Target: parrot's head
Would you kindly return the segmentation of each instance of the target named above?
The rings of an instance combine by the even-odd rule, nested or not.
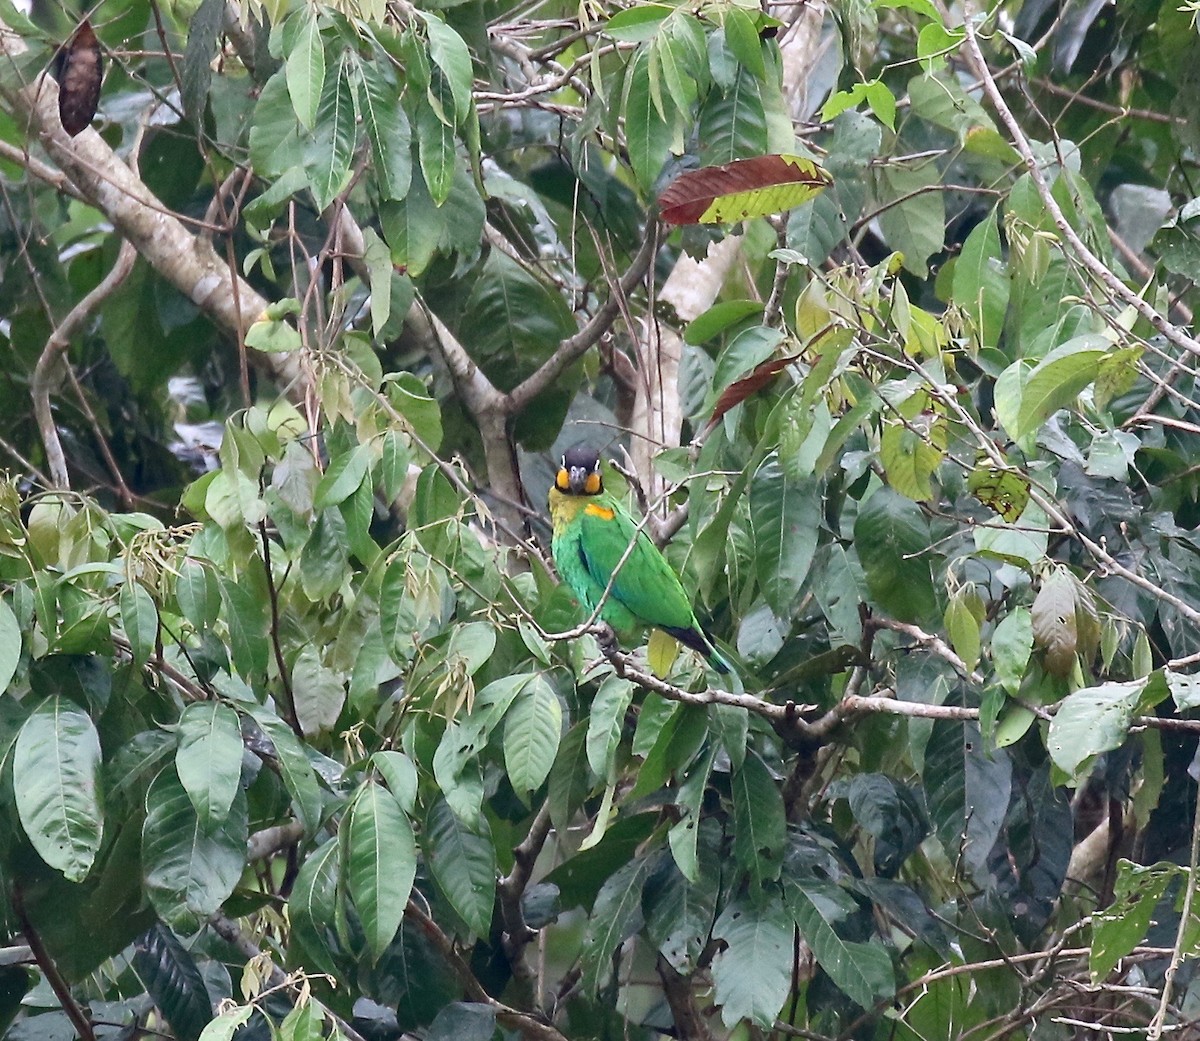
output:
[[[588,445],[580,444],[570,448],[564,453],[556,476],[555,485],[558,491],[569,495],[590,496],[600,494],[603,490],[603,483],[600,470],[600,461],[598,453]]]

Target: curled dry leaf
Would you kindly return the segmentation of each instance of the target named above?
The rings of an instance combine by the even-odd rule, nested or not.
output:
[[[103,65],[100,46],[89,20],[85,18],[67,43],[59,50],[56,60],[56,74],[59,84],[59,115],[64,130],[73,137],[89,126],[97,111],[103,74]]]
[[[686,172],[680,175],[658,198],[662,221],[675,225],[728,223],[785,211],[809,199],[832,183],[831,175],[811,160],[797,155],[771,154]]]

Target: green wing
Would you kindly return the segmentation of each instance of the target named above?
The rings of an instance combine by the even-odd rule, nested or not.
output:
[[[594,582],[602,589],[607,586],[611,576],[617,571],[610,595],[644,624],[669,629],[691,629],[696,627],[691,601],[671,567],[645,531],[640,529],[615,500],[604,497],[594,505],[614,511],[611,519],[582,510],[579,516],[580,528],[579,547],[587,569]],[[626,551],[632,541],[634,546],[626,558]]]

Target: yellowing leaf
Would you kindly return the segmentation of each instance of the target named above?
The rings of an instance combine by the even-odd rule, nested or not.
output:
[[[830,175],[811,160],[798,155],[765,155],[683,173],[659,197],[660,214],[664,222],[675,225],[729,223],[788,210],[811,198],[833,182]]]

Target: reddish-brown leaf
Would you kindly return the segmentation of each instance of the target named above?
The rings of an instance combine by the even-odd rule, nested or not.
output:
[[[57,76],[59,83],[59,114],[63,128],[70,136],[76,136],[92,122],[98,106],[103,72],[102,57],[99,43],[89,21],[85,18],[70,39],[59,51],[57,57]]]
[[[669,224],[727,223],[784,211],[801,203],[827,187],[832,181],[830,175],[810,159],[794,155],[775,154],[734,161],[724,165],[683,172],[659,197],[660,216]]]
[[[734,381],[722,392],[715,405],[704,431],[706,436],[728,411],[762,389],[780,372],[789,364],[799,360],[802,354],[796,353],[788,356],[767,359],[759,364],[746,375]]]

